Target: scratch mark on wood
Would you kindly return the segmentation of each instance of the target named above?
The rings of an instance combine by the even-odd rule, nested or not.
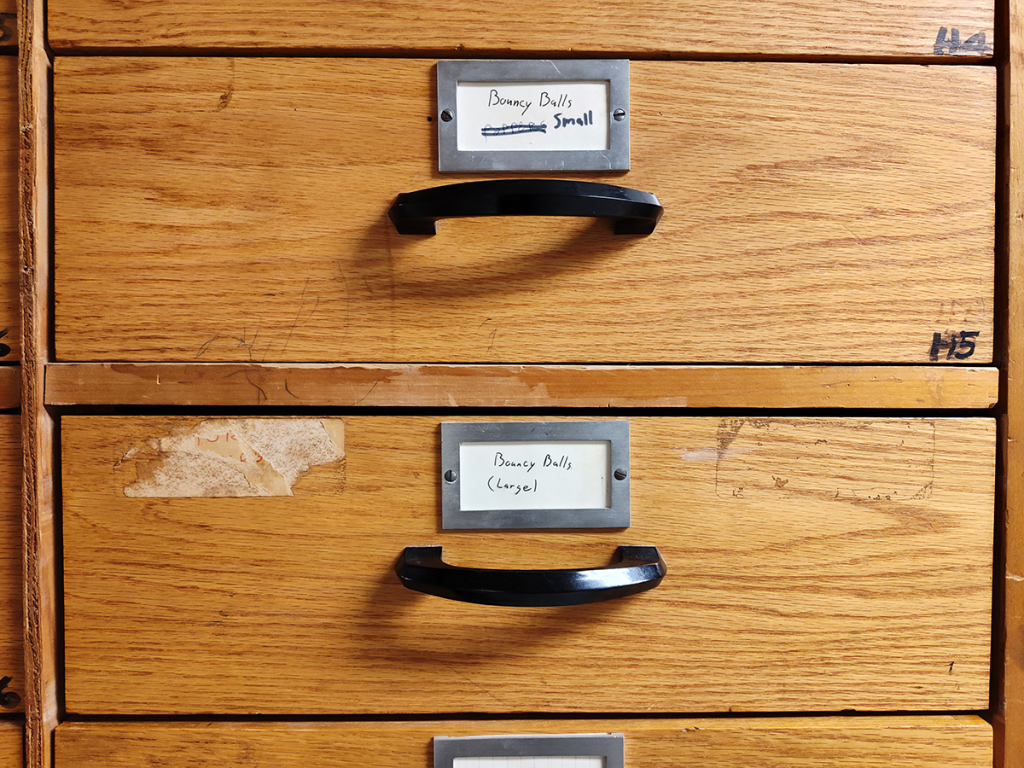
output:
[[[230,60],[231,73],[229,83],[225,92],[220,96],[218,105],[216,111],[222,111],[227,108],[230,103],[233,96],[235,84],[235,59],[231,58]]]
[[[311,277],[307,277],[300,298],[299,308],[292,323],[281,352],[282,358],[287,349],[293,334],[300,320],[306,301],[306,294]],[[320,298],[318,294],[315,298],[315,302],[313,307],[306,316],[305,320],[309,320],[316,311],[318,307]]]
[[[267,395],[260,385],[253,381],[251,377],[251,371],[245,369],[245,377],[248,383],[257,390],[257,395],[256,404],[259,405],[268,401]]]
[[[360,404],[369,397],[376,388],[380,382],[381,378],[378,378],[373,384],[367,392],[363,395],[360,398],[357,402],[357,404]]]

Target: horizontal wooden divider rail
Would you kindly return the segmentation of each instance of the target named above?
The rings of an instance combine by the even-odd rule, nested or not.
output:
[[[562,407],[585,408],[626,407],[982,409],[995,407],[999,396],[999,370],[993,367],[843,366],[547,366],[339,365],[79,363],[52,363],[46,369],[46,405],[320,406],[489,407]]]

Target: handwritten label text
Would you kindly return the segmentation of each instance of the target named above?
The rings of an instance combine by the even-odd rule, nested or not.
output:
[[[610,504],[610,442],[596,441],[550,441],[494,443],[462,443],[460,447],[461,489],[461,507],[463,511],[513,509],[583,509],[608,508]]]
[[[458,147],[460,151],[605,150],[609,147],[609,87],[607,82],[545,82],[539,83],[517,82],[495,83],[461,82],[457,85]]]

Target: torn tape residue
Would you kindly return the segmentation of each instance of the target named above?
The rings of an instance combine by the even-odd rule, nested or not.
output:
[[[292,486],[302,474],[312,467],[333,463],[344,458],[344,422],[338,419],[217,419],[204,421],[196,426],[165,437],[150,439],[145,446],[132,447],[123,457],[136,465],[137,480],[124,488],[125,496],[132,497],[175,498],[199,498],[277,496],[292,496]]]

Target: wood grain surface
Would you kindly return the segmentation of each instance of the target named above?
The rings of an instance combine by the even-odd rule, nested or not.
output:
[[[654,192],[666,207],[665,218],[651,237],[613,236],[607,223],[584,219],[453,219],[442,222],[437,236],[399,236],[386,217],[396,194],[469,179],[437,172],[433,62],[420,60],[87,58],[57,59],[55,73],[56,359],[102,361],[653,363],[988,363],[992,358],[995,79],[993,68],[818,64],[633,62],[631,69],[632,172],[591,178]]]
[[[324,0],[249,0],[177,0],[172,4],[140,0],[50,0],[48,19],[49,41],[58,51],[139,47],[162,50],[227,48],[313,51],[436,52],[441,55],[550,53],[554,55],[625,54],[665,57],[674,55],[881,56],[939,58],[952,55],[985,58],[992,55],[993,5],[973,0],[831,0],[827,2],[773,0],[753,5],[736,0],[647,0],[643,4],[622,0],[580,0],[570,5],[527,0],[511,5],[477,3],[470,0],[436,0],[430,3],[405,0],[347,0],[343,4]],[[957,28],[959,45],[952,43],[952,30]]]
[[[983,710],[988,704],[992,565],[994,421],[990,419],[630,419],[632,526],[626,530],[441,532],[439,502],[439,419],[429,417],[346,417],[343,460],[307,470],[292,487],[294,496],[273,498],[136,498],[124,489],[162,476],[173,458],[150,441],[176,434],[189,442],[199,418],[67,416],[62,421],[66,705],[68,712],[88,714],[233,714],[798,711]],[[498,608],[453,602],[403,589],[392,568],[405,545],[443,544],[446,560],[458,565],[506,568],[575,568],[608,564],[618,544],[656,544],[670,572],[658,588],[631,598],[572,608]]]
[[[995,368],[908,366],[714,366],[479,366],[357,365],[54,363],[46,368],[46,401],[48,405],[329,406],[396,407],[565,407],[872,408],[992,408],[999,400],[999,370]]]
[[[60,554],[57,549],[54,493],[55,423],[43,403],[45,366],[50,356],[52,223],[51,116],[51,63],[45,36],[45,5],[35,0],[19,0],[19,104],[19,207],[22,334],[22,392],[24,592],[25,682],[25,763],[28,768],[53,768],[53,732],[60,718],[58,598],[56,568]]]
[[[1008,188],[1007,221],[1007,299],[1006,405],[1005,428],[1006,500],[1003,540],[1005,567],[1002,583],[1003,633],[1001,669],[996,668],[999,722],[1004,738],[997,755],[1001,758],[1000,768],[1024,767],[1024,173],[1024,21],[1021,14],[1024,9],[1018,0],[1010,0],[1006,14],[1010,44],[1004,65],[1005,69],[1007,137],[1007,155],[1004,159]]]
[[[18,88],[18,58],[13,55],[0,55],[0,362],[16,362],[20,356],[20,318],[19,295],[20,280],[19,261],[19,215],[18,156],[19,147]],[[4,45],[4,14],[0,5],[0,46]]]
[[[0,684],[0,713],[21,711],[25,688],[23,644],[23,619],[21,532],[21,458],[20,417],[3,413],[0,417],[0,541],[5,544],[0,550]]]
[[[797,766],[845,765],[865,768],[991,768],[991,727],[980,718],[963,716],[931,717],[853,717],[726,719],[607,720],[351,723],[64,723],[56,734],[57,768],[134,768],[145,765],[166,768],[255,768],[260,765],[281,768],[351,768],[381,764],[428,768],[432,765],[432,738],[436,736],[623,732],[626,768],[674,768],[680,764],[724,768],[739,765],[755,765],[759,768],[793,768]]]
[[[8,720],[0,720],[0,768],[21,768],[24,764],[23,736],[24,732],[24,722],[20,719],[12,719]]]
[[[0,410],[17,409],[20,405],[20,389],[21,367],[18,365],[0,365]]]

